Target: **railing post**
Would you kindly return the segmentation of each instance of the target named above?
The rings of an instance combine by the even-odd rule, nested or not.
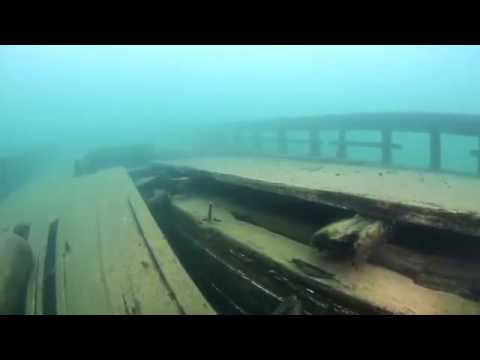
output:
[[[390,166],[392,163],[392,131],[389,129],[382,129],[382,137],[381,142],[382,140],[382,161],[383,165]]]
[[[283,129],[278,129],[277,132],[278,138],[279,150],[282,155],[286,155],[288,152],[288,147],[285,130]]]
[[[318,129],[313,129],[309,130],[310,142],[309,140],[310,148],[310,155],[313,156],[320,156],[320,148],[319,133]]]
[[[434,171],[439,171],[441,168],[441,142],[440,131],[437,129],[432,129],[430,133],[430,169]]]
[[[337,151],[337,158],[342,159],[346,159],[347,155],[346,140],[346,130],[342,129],[339,132],[338,144]]]

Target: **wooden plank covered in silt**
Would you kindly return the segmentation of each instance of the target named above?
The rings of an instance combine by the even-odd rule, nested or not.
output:
[[[34,263],[32,271],[30,275],[29,283],[27,288],[26,305],[25,314],[30,315],[43,315],[43,287],[44,283],[45,261],[47,246],[49,227],[49,223],[46,218],[43,221],[39,220],[30,225],[30,233],[28,241],[32,248],[32,251],[34,255]]]
[[[249,157],[219,156],[155,162],[152,171],[167,169],[179,172],[187,176],[208,178],[220,182],[345,209],[349,209],[361,214],[387,220],[394,219],[402,222],[428,226],[474,236],[480,236],[480,197],[478,177],[468,177],[430,172],[393,168],[369,167],[341,164],[261,157]]]
[[[480,303],[451,293],[430,289],[416,284],[409,277],[373,264],[364,264],[358,267],[348,262],[336,262],[311,247],[261,227],[236,219],[228,209],[217,203],[214,210],[217,221],[211,222],[203,221],[210,199],[199,196],[172,196],[173,221],[183,228],[177,230],[195,233],[195,241],[205,248],[207,253],[216,253],[222,256],[218,249],[223,248],[223,253],[227,254],[235,249],[242,249],[246,257],[246,266],[258,272],[258,278],[253,277],[251,283],[275,296],[275,289],[268,287],[268,282],[261,282],[265,277],[262,272],[271,274],[273,270],[284,278],[297,284],[290,289],[296,289],[296,295],[302,297],[305,291],[319,294],[318,301],[327,295],[338,300],[339,306],[347,306],[352,312],[387,314],[480,314]]]
[[[213,310],[180,264],[170,247],[164,235],[155,222],[124,168],[115,168],[77,179],[73,185],[72,198],[58,224],[58,231],[56,235],[56,308],[58,314],[215,314]]]

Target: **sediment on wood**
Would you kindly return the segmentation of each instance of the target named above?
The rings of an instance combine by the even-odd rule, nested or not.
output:
[[[409,277],[417,284],[426,288],[449,292],[470,299],[478,299],[478,266],[470,262],[450,259],[446,256],[435,257],[431,258],[426,254],[422,254],[399,246],[394,243],[385,244],[385,240],[390,240],[391,224],[400,225],[404,224],[395,216],[371,217],[372,213],[380,211],[381,207],[372,212],[368,206],[361,216],[344,220],[354,229],[349,236],[348,231],[344,231],[344,235],[337,239],[330,238],[329,243],[334,243],[333,248],[341,248],[341,243],[347,244],[351,251],[349,256],[355,258],[358,254],[360,262],[371,262]],[[286,191],[279,184],[271,184],[251,183],[247,181],[209,174],[205,172],[168,166],[163,169],[170,179],[185,177],[189,178],[189,196],[194,196],[201,189],[196,186],[201,183],[211,183],[214,188],[221,183],[240,188],[248,189],[254,194],[269,194],[287,199],[294,198],[298,201],[307,204],[316,204],[343,211],[347,210],[334,201],[324,202],[317,202],[313,195],[297,197],[297,189],[292,192]],[[277,227],[278,231],[288,237],[293,237],[295,232],[290,235],[285,233],[278,224],[283,220],[287,225],[289,221],[296,222],[291,218],[280,216],[272,219],[267,208],[260,211],[254,208],[254,203],[240,205],[229,208],[236,219],[260,226],[264,226],[273,232]],[[354,244],[363,244],[358,241],[362,232],[367,243],[366,247],[355,247]],[[344,194],[337,194],[343,203],[348,203],[349,196]],[[443,213],[433,209],[421,209],[426,211],[430,211],[436,216]],[[305,238],[305,228],[312,228],[309,224],[297,233],[304,232],[300,237]],[[168,197],[165,193],[161,193],[156,189],[158,197]],[[333,227],[338,226],[337,220],[326,225]],[[354,196],[350,200],[354,201],[372,200],[368,199],[357,200]],[[219,192],[217,196],[223,197],[225,193]],[[404,210],[403,215],[412,217]],[[249,214],[249,206],[253,208]],[[349,228],[344,222],[343,227]],[[419,236],[418,241],[424,241]],[[192,227],[187,228],[193,232]],[[374,201],[371,206],[376,206]],[[320,246],[320,241],[315,244]],[[372,239],[376,240],[369,244]],[[362,253],[364,249],[368,250]]]

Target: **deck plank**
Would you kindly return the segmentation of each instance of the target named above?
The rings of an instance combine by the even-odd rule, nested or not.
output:
[[[299,276],[306,277],[304,273],[294,265],[293,259],[299,259],[324,271],[335,275],[335,279],[315,279],[323,285],[342,294],[371,304],[388,313],[399,314],[480,314],[480,303],[466,299],[451,293],[429,289],[416,284],[409,278],[400,274],[375,265],[366,264],[359,268],[343,263],[333,262],[311,247],[254,225],[236,220],[228,210],[217,203],[214,215],[222,220],[211,224],[202,221],[209,200],[201,197],[184,197],[178,196],[173,198],[172,203],[175,209],[185,216],[190,217],[208,240],[210,232],[219,232],[223,234],[224,238],[248,249],[273,262]]]
[[[467,235],[480,236],[480,193],[477,189],[480,183],[478,178],[408,170],[357,166],[283,159],[244,157],[222,157],[202,157],[170,161],[160,161],[154,162],[153,168],[171,167],[192,175],[206,176],[221,182],[248,187],[258,190],[271,192],[344,208],[348,208],[359,213],[366,212],[373,216],[386,217],[393,217],[400,221],[456,231]]]
[[[48,221],[44,220],[45,221],[37,221],[31,224],[30,231],[29,242],[31,245],[34,256],[34,263],[27,290],[26,313],[28,315],[39,315],[43,314],[43,296],[42,298],[45,259],[47,247],[48,230],[49,226]]]
[[[50,224],[58,218],[56,272],[56,301],[58,314],[179,314],[178,306],[172,301],[170,293],[159,277],[145,243],[138,230],[129,206],[129,199],[135,204],[136,212],[149,239],[160,258],[165,257],[164,265],[167,278],[186,314],[216,314],[176,258],[163,234],[149,213],[125,169],[117,168],[101,171],[94,175],[76,178],[72,177],[73,159],[65,158],[46,169],[44,175],[27,184],[0,203],[0,229],[11,229],[19,223],[30,223],[30,241],[35,259],[35,265],[28,285],[26,314],[43,314],[43,300],[44,270],[48,236]]]
[[[66,314],[212,314],[214,312],[178,261],[169,246],[163,234],[154,221],[124,168],[116,168],[103,171],[94,175],[78,178],[74,188],[72,199],[59,223],[58,244],[58,254],[64,254],[68,242],[69,254],[59,257],[57,283],[59,311]],[[160,258],[164,279],[156,271],[155,257]],[[152,256],[143,236],[147,238],[154,251]],[[129,203],[133,204],[133,213]]]

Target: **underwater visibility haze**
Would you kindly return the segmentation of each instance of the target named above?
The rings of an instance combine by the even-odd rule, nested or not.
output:
[[[253,314],[380,313],[411,314],[480,313],[480,108],[480,46],[372,45],[130,45],[92,45],[22,46],[0,45],[0,313],[53,314],[113,313],[118,314]]]
[[[480,87],[479,46],[243,46],[0,46],[0,109],[1,117],[0,140],[1,152],[23,151],[53,143],[66,151],[122,143],[162,141],[179,147],[188,146],[184,130],[201,127],[207,124],[280,117],[359,112],[445,112],[480,113],[478,98]],[[453,155],[450,166],[474,167],[474,159],[457,164]],[[414,150],[407,157],[415,163],[417,155]],[[409,141],[414,145],[417,140],[413,135]]]

